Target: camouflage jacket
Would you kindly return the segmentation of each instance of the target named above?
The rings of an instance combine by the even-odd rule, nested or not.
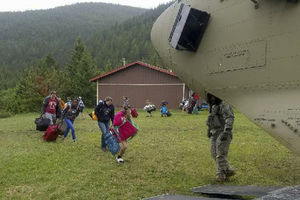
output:
[[[233,128],[234,118],[234,114],[233,110],[231,106],[224,102],[222,102],[218,105],[212,105],[211,112],[208,117],[207,124],[207,125],[210,130],[217,129],[222,130],[225,132],[231,132]]]

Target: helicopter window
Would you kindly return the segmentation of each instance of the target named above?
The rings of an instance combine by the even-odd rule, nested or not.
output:
[[[201,41],[208,23],[210,16],[207,12],[202,11],[192,8],[187,5],[181,4],[178,14],[169,37],[169,41],[172,47],[178,50],[183,50],[196,51]]]

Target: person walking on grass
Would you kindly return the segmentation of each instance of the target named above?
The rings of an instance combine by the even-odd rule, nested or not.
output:
[[[104,101],[99,102],[94,111],[98,119],[98,125],[102,133],[101,140],[101,148],[105,153],[106,151],[106,146],[104,134],[109,134],[110,124],[110,119],[112,123],[114,119],[114,113],[115,113],[114,109],[114,105],[112,103],[112,98],[108,96],[104,99]]]
[[[79,96],[79,103],[78,101],[80,115],[81,115],[84,120],[85,118],[83,114],[83,111],[85,107],[85,105],[83,101],[81,96]]]
[[[207,96],[207,101],[210,107],[207,123],[208,128],[207,135],[210,139],[210,147],[211,155],[216,162],[217,166],[216,179],[219,182],[223,182],[227,180],[231,176],[235,175],[235,172],[229,164],[228,161],[228,153],[230,144],[232,139],[233,133],[234,113],[232,107],[218,98],[213,95],[208,93]]]
[[[56,96],[56,91],[52,91],[49,96],[46,97],[43,102],[41,111],[41,115],[43,118],[47,118],[50,119],[50,125],[53,125],[56,121],[57,118],[60,118],[61,114],[60,103]]]
[[[156,108],[154,104],[153,104],[147,99],[145,102],[146,106],[145,104],[144,110],[146,110],[149,115],[145,116],[148,117],[152,117],[152,112],[156,110]]]
[[[130,106],[129,97],[125,96],[124,95],[122,99],[123,101],[123,105],[124,105],[128,107],[132,107]]]
[[[64,135],[63,139],[65,139],[67,136],[69,131],[71,130],[73,142],[76,142],[76,138],[74,124],[73,126],[75,118],[78,116],[79,112],[78,100],[76,99],[74,99],[71,105],[72,106],[68,105],[67,106],[64,110],[63,113],[64,122],[65,121],[67,125]]]
[[[119,111],[116,115],[113,121],[113,127],[115,134],[117,131],[117,136],[119,141],[122,145],[119,155],[116,158],[117,162],[120,163],[124,163],[123,156],[127,148],[127,139],[134,136],[137,133],[138,129],[133,125],[135,125],[131,120],[131,109],[128,107],[124,105],[122,110]]]

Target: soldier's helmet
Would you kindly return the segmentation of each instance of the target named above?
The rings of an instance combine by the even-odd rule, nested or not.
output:
[[[212,105],[216,104],[217,105],[221,103],[222,101],[222,100],[210,93],[207,93],[206,96],[206,100],[209,105]]]

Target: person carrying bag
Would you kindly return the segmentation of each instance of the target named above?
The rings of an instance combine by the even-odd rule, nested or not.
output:
[[[104,101],[100,101],[94,111],[97,117],[99,129],[100,129],[102,133],[101,140],[101,147],[102,151],[106,152],[107,143],[105,142],[106,134],[110,134],[110,121],[112,121],[113,123],[114,117],[114,106],[112,103],[112,98],[108,96],[108,97],[105,98]]]
[[[137,126],[131,121],[131,109],[126,106],[123,106],[123,109],[118,112],[115,117],[113,122],[113,126],[111,130],[117,139],[122,145],[119,155],[116,158],[117,162],[120,163],[124,163],[124,161],[122,157],[124,154],[127,148],[127,140],[131,138],[137,134],[138,130]]]

